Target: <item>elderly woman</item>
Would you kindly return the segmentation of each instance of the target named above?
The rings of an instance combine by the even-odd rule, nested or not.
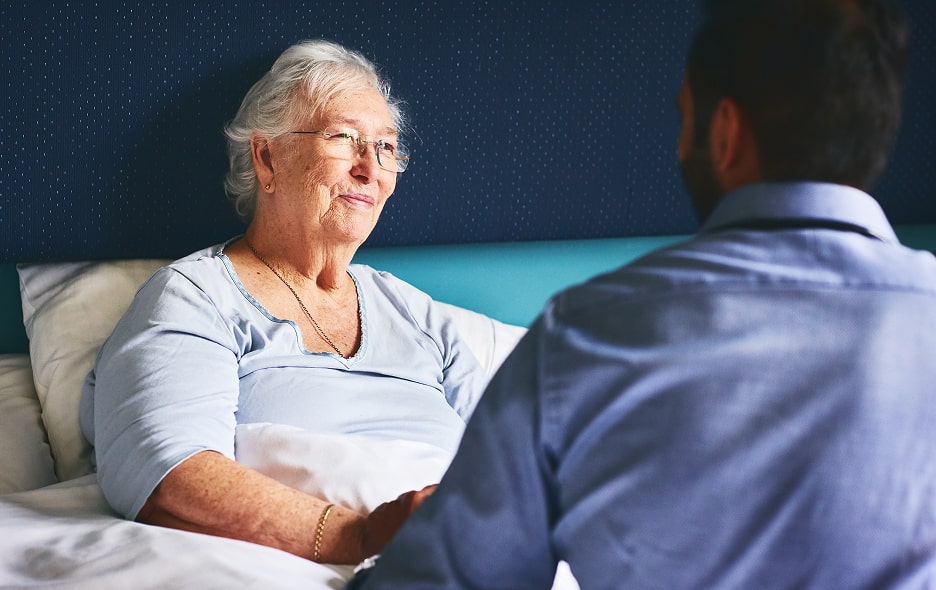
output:
[[[365,516],[288,487],[234,461],[235,428],[244,423],[281,423],[323,433],[352,433],[423,442],[454,452],[467,417],[484,387],[484,371],[454,329],[452,318],[425,294],[389,275],[350,261],[371,232],[409,159],[399,137],[403,123],[400,108],[370,61],[330,42],[316,41],[290,47],[249,91],[227,131],[231,167],[225,186],[248,226],[244,235],[176,262],[158,271],[143,287],[103,348],[85,386],[81,414],[83,431],[94,444],[100,485],[113,508],[133,520],[262,543],[325,563],[356,563],[379,550],[431,489],[408,493]]]

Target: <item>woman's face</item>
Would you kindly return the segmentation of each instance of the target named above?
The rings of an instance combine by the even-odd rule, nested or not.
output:
[[[336,142],[315,134],[290,134],[284,138],[292,144],[278,170],[274,169],[277,194],[291,200],[290,214],[301,215],[314,231],[320,231],[326,239],[342,242],[362,243],[374,228],[385,203],[395,188],[397,174],[379,167],[373,144],[368,142],[363,153],[347,152],[336,156],[325,142]],[[320,131],[346,128],[356,130],[366,141],[381,140],[396,142],[397,132],[385,99],[376,89],[339,95],[328,103],[320,116],[306,121],[296,127],[295,131]]]

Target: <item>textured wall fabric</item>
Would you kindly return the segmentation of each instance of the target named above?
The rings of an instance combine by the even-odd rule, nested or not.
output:
[[[244,93],[285,47],[303,38],[330,38],[360,50],[381,66],[406,104],[413,128],[409,141],[414,156],[368,245],[426,244],[679,234],[697,228],[680,179],[675,155],[678,121],[673,100],[681,81],[685,53],[698,19],[700,4],[691,0],[485,1],[455,3],[446,1],[261,3],[235,0],[176,3],[101,0],[70,2],[4,2],[0,7],[0,71],[3,100],[0,106],[0,261],[178,256],[241,232],[220,184],[226,165],[221,127],[232,117]],[[936,8],[930,0],[904,0],[915,34],[904,127],[893,163],[876,191],[894,223],[936,222],[936,201],[927,197],[934,183],[933,116],[927,97],[936,82],[932,29],[936,22]]]

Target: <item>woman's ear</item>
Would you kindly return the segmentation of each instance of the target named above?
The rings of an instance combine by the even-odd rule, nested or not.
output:
[[[273,185],[274,177],[274,170],[269,138],[258,134],[254,134],[251,139],[250,143],[253,166],[259,183],[264,189],[269,191]]]

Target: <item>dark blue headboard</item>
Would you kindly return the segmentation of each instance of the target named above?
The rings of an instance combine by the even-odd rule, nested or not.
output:
[[[674,104],[687,48],[701,8],[694,0],[640,0],[472,2],[445,1],[264,3],[240,0],[169,3],[99,0],[95,2],[5,2],[0,5],[0,70],[4,100],[0,104],[0,262],[130,257],[174,257],[227,238],[243,229],[229,209],[220,182],[226,166],[221,127],[233,114],[243,94],[285,47],[303,38],[327,37],[361,50],[384,69],[405,101],[417,135],[410,139],[415,163],[403,176],[369,245],[427,244],[680,234],[696,229],[674,158],[678,126]],[[895,158],[876,192],[894,224],[936,222],[933,107],[936,12],[933,0],[905,0],[915,35],[904,126]]]

